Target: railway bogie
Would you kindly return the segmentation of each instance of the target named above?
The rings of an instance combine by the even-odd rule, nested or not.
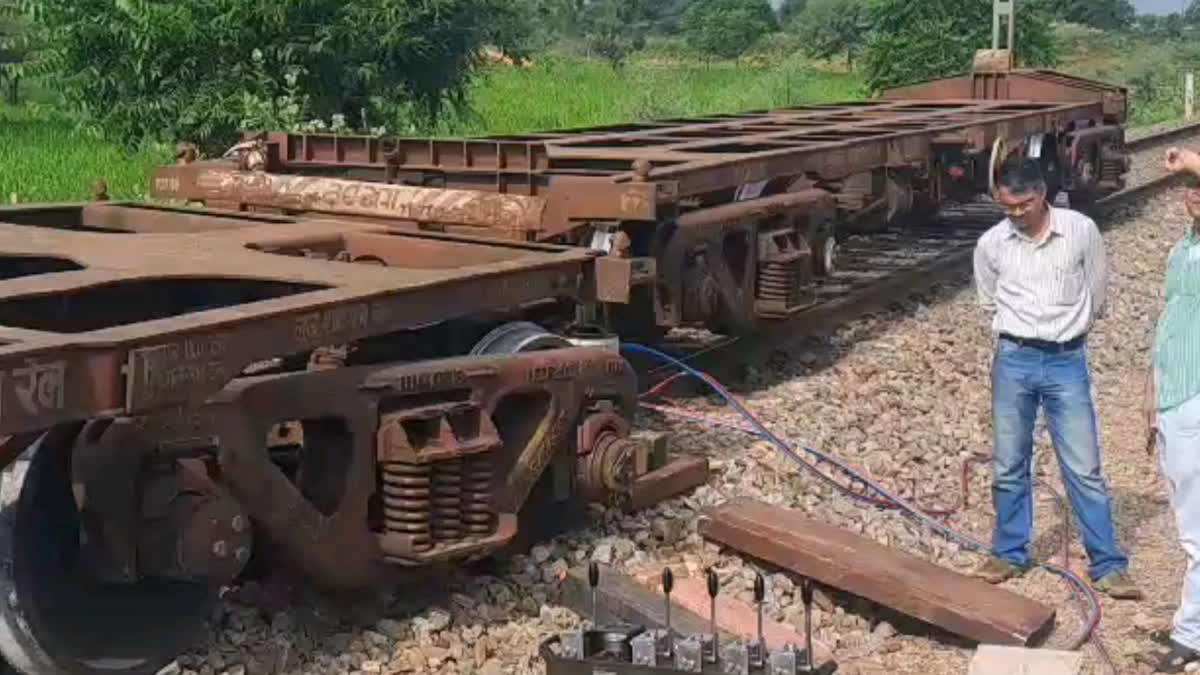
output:
[[[637,379],[611,336],[572,324],[576,307],[603,305],[596,295],[629,296],[632,269],[580,249],[410,232],[359,222],[288,218],[113,203],[0,208],[0,249],[6,252],[0,295],[0,454],[4,459],[0,505],[0,582],[7,600],[0,608],[0,653],[24,673],[153,673],[191,640],[218,588],[246,577],[251,560],[280,561],[327,589],[358,589],[401,578],[419,568],[477,560],[526,541],[540,514],[592,503],[631,510],[695,486],[707,477],[707,461],[665,456],[661,438],[632,431]]]

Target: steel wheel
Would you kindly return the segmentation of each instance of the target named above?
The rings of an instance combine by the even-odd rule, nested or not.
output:
[[[537,324],[524,321],[516,321],[500,325],[481,338],[468,354],[473,355],[505,355],[525,352],[568,347],[572,346],[568,340],[560,336],[550,333]]]
[[[835,237],[831,235],[819,237],[816,242],[816,257],[815,261],[816,267],[815,272],[817,276],[827,277],[833,275],[836,270],[837,254],[837,242]]]
[[[988,179],[988,189],[990,195],[995,195],[997,188],[997,184],[1000,169],[1011,151],[1006,140],[1002,137],[997,137],[993,143],[989,162]]]
[[[199,634],[212,598],[211,590],[199,585],[144,581],[135,585],[103,586],[75,570],[79,562],[79,520],[70,486],[69,455],[77,428],[52,430],[33,443],[0,474],[0,586],[0,651],[10,664],[27,675],[73,674],[86,675],[151,675],[169,663]]]

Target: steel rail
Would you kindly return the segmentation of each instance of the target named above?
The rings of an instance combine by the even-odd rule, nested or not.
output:
[[[1131,151],[1139,151],[1157,145],[1180,139],[1200,133],[1200,121],[1188,123],[1144,136],[1140,136],[1126,141],[1126,148]]]

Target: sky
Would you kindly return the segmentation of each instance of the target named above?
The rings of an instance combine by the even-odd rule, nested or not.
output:
[[[1187,5],[1187,0],[1131,0],[1140,13],[1145,13],[1166,14],[1172,12],[1180,11]],[[777,8],[782,0],[770,0],[772,6]]]
[[[1131,0],[1140,13],[1145,13],[1164,14],[1180,11],[1187,3],[1180,0]]]

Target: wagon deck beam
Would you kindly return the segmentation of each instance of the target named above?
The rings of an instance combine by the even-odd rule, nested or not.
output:
[[[257,361],[462,317],[564,297],[579,298],[591,294],[593,254],[586,250],[400,231],[367,223],[226,216],[120,204],[88,205],[48,210],[0,207],[0,263],[7,277],[0,281],[0,435],[50,427],[56,423],[122,412],[131,414],[177,404],[197,403]],[[373,258],[388,266],[362,263]]]

